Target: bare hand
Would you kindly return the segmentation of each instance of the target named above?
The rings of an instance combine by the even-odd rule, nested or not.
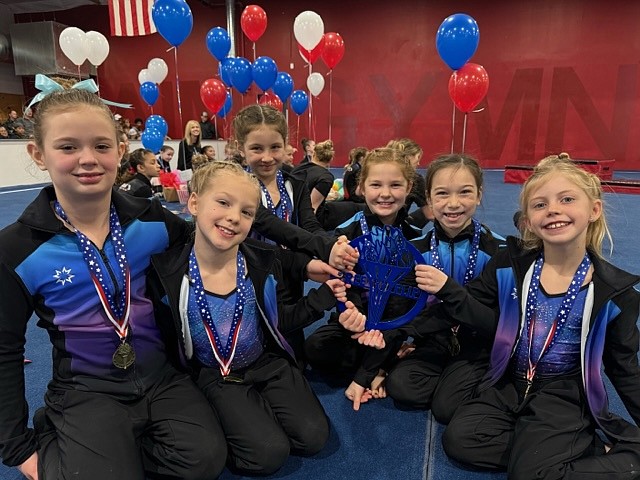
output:
[[[366,316],[359,311],[351,301],[346,301],[345,305],[346,309],[339,314],[339,323],[346,329],[352,332],[363,332],[365,328]],[[346,293],[345,295],[345,301],[346,299]]]
[[[386,389],[385,385],[387,373],[384,370],[380,369],[378,373],[371,383],[371,390],[373,398],[378,399],[386,398]]]
[[[324,283],[332,277],[339,277],[342,275],[341,272],[328,264],[322,261],[317,259],[313,259],[307,264],[306,269],[308,279],[315,281],[319,283]]]
[[[342,280],[338,279],[330,279],[325,282],[331,289],[337,301],[343,302],[347,302],[347,296],[346,294],[347,286]]]
[[[38,455],[35,451],[27,460],[17,467],[20,472],[29,480],[38,480]]]
[[[415,266],[416,278],[416,282],[419,288],[431,294],[435,294],[439,292],[447,281],[447,275],[438,269],[432,266],[423,264],[420,264]]]
[[[356,339],[360,345],[373,347],[379,350],[384,348],[386,344],[382,332],[378,330],[371,330],[367,331],[354,334],[351,338]]]
[[[353,270],[358,260],[359,255],[358,251],[349,245],[347,237],[343,235],[344,236],[340,236],[332,248],[330,253],[329,264],[340,270]]]
[[[372,394],[370,389],[366,389],[355,382],[351,382],[349,386],[345,391],[345,397],[353,402],[353,407],[354,411],[358,411],[362,403],[366,403],[372,398]]]
[[[398,352],[397,353],[397,357],[400,359],[404,358],[409,355],[414,351],[416,347],[415,344],[411,343],[403,342]]]

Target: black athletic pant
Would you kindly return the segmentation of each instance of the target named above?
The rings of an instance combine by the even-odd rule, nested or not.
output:
[[[48,391],[45,398],[46,407],[37,411],[34,421],[39,442],[39,476],[41,480],[75,479],[84,480],[140,480],[156,478],[190,480],[216,479],[224,468],[227,452],[222,430],[210,405],[189,377],[170,369],[164,378],[140,400],[124,402],[109,395],[76,390]]]
[[[507,470],[509,480],[560,479],[583,480],[619,480],[640,478],[640,444],[621,442],[615,444],[609,453],[597,452],[594,447],[595,423],[588,408],[580,376],[576,375],[542,382],[535,382],[528,396],[523,398],[526,383],[522,380],[503,380],[495,386],[482,391],[477,397],[467,402],[458,409],[443,435],[443,446],[448,456],[462,463],[481,468]]]
[[[387,375],[386,384],[387,393],[401,405],[418,409],[430,409],[438,422],[445,424],[449,423],[455,411],[461,404],[472,396],[488,365],[489,353],[480,343],[471,344],[472,337],[467,337],[461,342],[461,349],[458,355],[452,356],[446,347],[431,337],[424,344],[417,346],[415,351],[397,363]]]
[[[265,475],[275,472],[284,464],[290,453],[301,455],[314,455],[324,447],[329,435],[329,423],[323,408],[300,370],[286,359],[271,353],[265,353],[252,365],[241,372],[232,372],[231,378],[224,379],[217,369],[207,368],[200,372],[198,383],[219,416],[228,446],[228,464],[231,469],[247,473]]]
[[[360,345],[357,341],[351,338],[354,333],[345,329],[336,321],[330,321],[329,323],[320,327],[307,338],[304,345],[305,357],[310,366],[325,373],[333,374],[340,378],[350,378],[361,365],[366,349],[371,348]]]

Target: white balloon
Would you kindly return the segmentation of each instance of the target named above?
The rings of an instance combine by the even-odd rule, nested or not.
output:
[[[324,88],[325,84],[325,78],[319,73],[315,72],[311,73],[307,79],[307,86],[311,94],[316,97],[321,93]]]
[[[310,11],[304,11],[297,16],[294,21],[294,35],[298,43],[304,48],[309,51],[313,50],[320,42],[324,34],[324,24],[322,19],[316,12]]]
[[[59,42],[60,46],[63,52],[74,64],[79,66],[84,63],[88,56],[88,44],[85,32],[77,27],[67,27],[60,33]]]
[[[92,65],[97,66],[101,65],[104,62],[108,55],[110,50],[107,38],[99,32],[93,31],[86,32],[86,37],[88,45],[88,59]]]
[[[151,82],[155,83],[151,76],[150,72],[146,69],[141,69],[138,75],[138,79],[140,84],[141,85],[146,82]]]
[[[166,77],[168,73],[168,68],[166,63],[163,59],[155,58],[149,61],[147,69],[152,80],[150,80],[157,84],[161,84]]]

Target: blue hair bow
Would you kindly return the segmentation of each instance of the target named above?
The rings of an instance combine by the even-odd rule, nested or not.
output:
[[[35,86],[40,92],[31,101],[27,108],[40,101],[53,92],[64,90],[64,87],[52,79],[42,74],[36,74],[35,79]],[[85,90],[95,94],[100,90],[92,78],[75,83],[71,88],[76,89]],[[133,108],[131,104],[117,103],[102,99],[103,103],[112,106],[123,108]]]

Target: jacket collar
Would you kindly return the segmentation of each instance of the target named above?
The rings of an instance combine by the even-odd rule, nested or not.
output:
[[[640,276],[629,273],[613,265],[592,252],[589,252],[594,270],[593,281],[599,285],[595,291],[594,307],[592,311],[597,312],[605,302],[616,294],[631,288],[636,284],[640,282]],[[521,281],[529,267],[535,260],[539,254],[539,250],[523,251],[519,244],[521,239],[511,236],[507,238],[507,243],[516,277],[518,279],[517,286],[519,290],[521,287]]]
[[[258,242],[251,239],[247,239],[240,244],[240,250],[244,256],[250,276],[253,282],[257,281],[257,275],[264,276],[270,272],[275,253],[272,249],[261,248]],[[153,256],[159,261],[154,261],[154,266],[161,277],[169,277],[175,275],[183,275],[188,269],[189,256],[194,244],[192,240],[185,245]]]
[[[452,242],[456,243],[466,239],[470,240],[474,237],[475,230],[472,222],[466,227],[457,235],[453,239],[448,236],[444,229],[438,221],[434,219],[434,228],[437,239],[441,241]]]

